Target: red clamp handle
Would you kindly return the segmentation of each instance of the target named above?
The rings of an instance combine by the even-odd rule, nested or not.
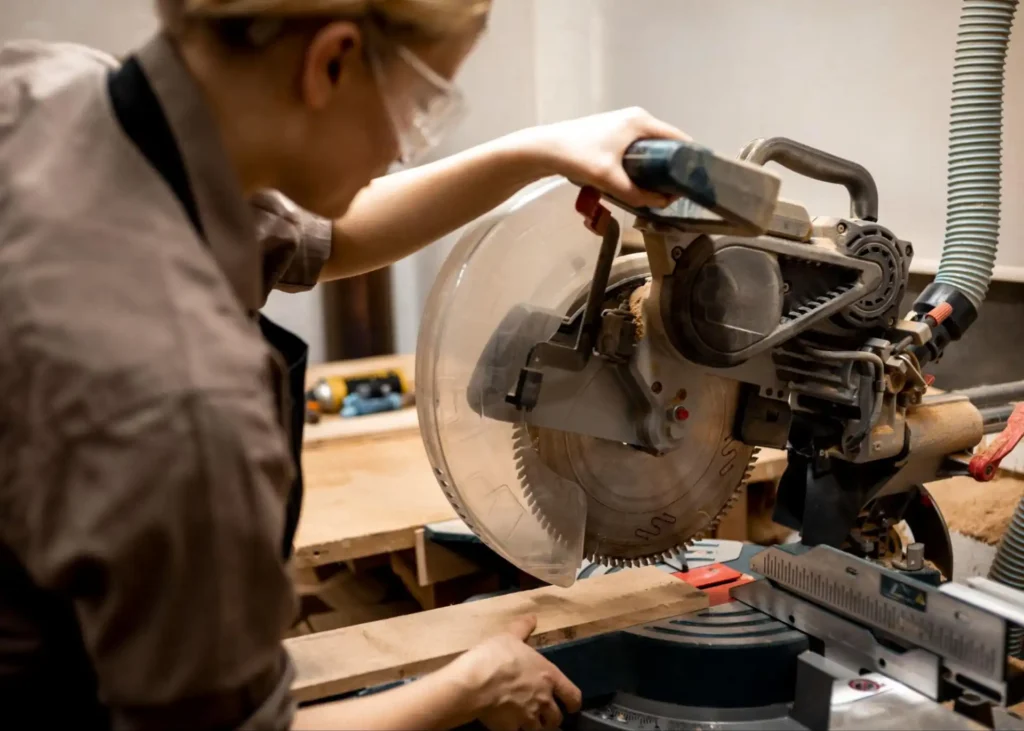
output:
[[[1024,438],[1024,403],[1018,403],[1011,415],[1006,427],[985,450],[973,456],[968,467],[970,475],[977,481],[986,482],[994,478],[1001,462]]]
[[[601,205],[602,194],[595,188],[587,186],[582,188],[576,202],[576,210],[585,217],[585,224],[588,229],[599,236],[605,236],[612,216],[610,211]]]

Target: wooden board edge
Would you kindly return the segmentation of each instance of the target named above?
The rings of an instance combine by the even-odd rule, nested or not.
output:
[[[459,656],[462,652],[455,652],[450,654],[408,664],[398,673],[387,670],[380,670],[368,672],[362,675],[354,675],[343,678],[305,685],[293,684],[291,688],[291,695],[299,703],[309,703],[323,700],[347,693],[419,676],[439,670]],[[309,639],[312,635],[302,635],[292,639]]]
[[[449,549],[430,540],[425,534],[425,527],[417,528],[414,534],[415,542],[415,560],[416,576],[419,586],[424,587],[477,573],[482,569],[478,564]]]
[[[328,542],[297,547],[292,560],[296,569],[308,568],[411,549],[415,549],[415,529],[409,528],[394,531],[367,535],[335,542]]]

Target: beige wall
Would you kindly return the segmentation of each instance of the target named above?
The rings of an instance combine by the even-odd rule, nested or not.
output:
[[[931,271],[941,249],[944,220],[946,141],[952,61],[960,0],[566,0],[496,0],[490,31],[460,78],[471,104],[471,113],[441,152],[453,152],[521,127],[634,104],[643,105],[721,151],[732,154],[751,138],[764,135],[785,135],[857,160],[873,171],[880,185],[882,222],[917,245],[916,269]],[[117,53],[127,50],[153,30],[150,0],[1,0],[0,39],[24,35],[86,42]],[[1024,226],[1024,206],[1013,205],[1014,195],[1024,184],[1024,47],[1018,40],[1008,62],[1004,183],[1003,245],[997,275],[1024,280],[1024,246],[1017,241]],[[397,267],[394,275],[399,350],[412,351],[421,308],[439,265],[452,243],[451,237]],[[270,314],[303,334],[322,353],[322,315],[318,293],[272,298]],[[847,209],[843,190],[784,174],[784,195],[803,201],[816,214],[841,213]]]
[[[881,222],[916,245],[915,271],[933,274],[941,252],[944,231],[946,153],[953,57],[961,0],[567,0],[498,0],[498,7],[515,5],[518,16],[533,15],[534,119],[543,122],[638,104],[686,130],[700,141],[731,155],[756,136],[788,136],[868,166],[880,185]],[[1024,206],[1014,204],[1015,195],[1024,188],[1024,46],[1017,31],[1007,66],[1002,243],[996,277],[1024,282],[1024,247],[1019,240],[1024,227]],[[804,202],[814,215],[842,215],[849,209],[844,190],[781,171],[784,181],[783,196]],[[485,107],[507,98],[506,68],[495,66],[493,85],[475,77],[470,96],[476,107]],[[406,303],[399,311],[402,350],[412,350],[417,313]],[[436,269],[436,257],[416,261],[419,289],[428,288]],[[505,130],[495,120],[481,119],[471,138]],[[511,45],[518,36],[496,28],[491,42]]]
[[[643,0],[633,3],[599,0],[608,30],[602,44],[607,69],[601,107],[638,103],[686,128],[695,138],[727,153],[738,151],[750,138],[784,135],[862,163],[875,175],[881,195],[881,222],[916,245],[915,271],[932,272],[940,256],[944,230],[948,123],[954,53],[961,0],[774,0],[765,3],[746,0]],[[1024,34],[1017,30],[1007,65],[1004,148],[1004,204],[999,274],[1024,282],[1024,247],[1019,242],[1024,223],[1024,207],[1013,203],[1024,186]],[[813,215],[845,214],[847,206],[844,190],[786,174],[782,195],[806,202]]]
[[[0,5],[0,41],[15,38],[26,38],[83,43],[116,54],[121,54],[144,40],[155,28],[154,3],[149,0],[1,0]]]

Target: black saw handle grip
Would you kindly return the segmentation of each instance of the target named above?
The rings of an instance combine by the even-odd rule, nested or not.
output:
[[[636,142],[627,149],[623,161],[624,170],[637,187],[675,198],[687,199],[733,223],[763,231],[771,223],[781,184],[779,178],[763,168],[740,160],[718,156],[708,148],[686,141],[662,139],[647,139]]]
[[[686,168],[688,163],[696,162],[697,156],[701,154],[710,154],[710,150],[705,150],[694,145],[674,140],[649,139],[637,141],[628,148],[623,160],[623,166],[631,181],[639,188],[673,197],[684,197],[706,206],[712,197],[708,195],[703,181],[695,180],[696,185],[679,176],[677,171]]]
[[[776,137],[757,139],[748,144],[741,153],[740,158],[757,166],[773,162],[811,179],[844,186],[849,193],[851,201],[851,216],[856,219],[877,222],[879,209],[879,195],[876,183],[870,172],[859,164],[787,138]]]

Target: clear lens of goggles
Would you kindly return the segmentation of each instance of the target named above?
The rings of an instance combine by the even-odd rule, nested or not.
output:
[[[395,44],[371,44],[369,51],[371,65],[398,142],[402,163],[408,165],[418,160],[438,144],[441,140],[462,118],[465,112],[465,100],[457,88],[437,73],[412,52],[403,46]]]

